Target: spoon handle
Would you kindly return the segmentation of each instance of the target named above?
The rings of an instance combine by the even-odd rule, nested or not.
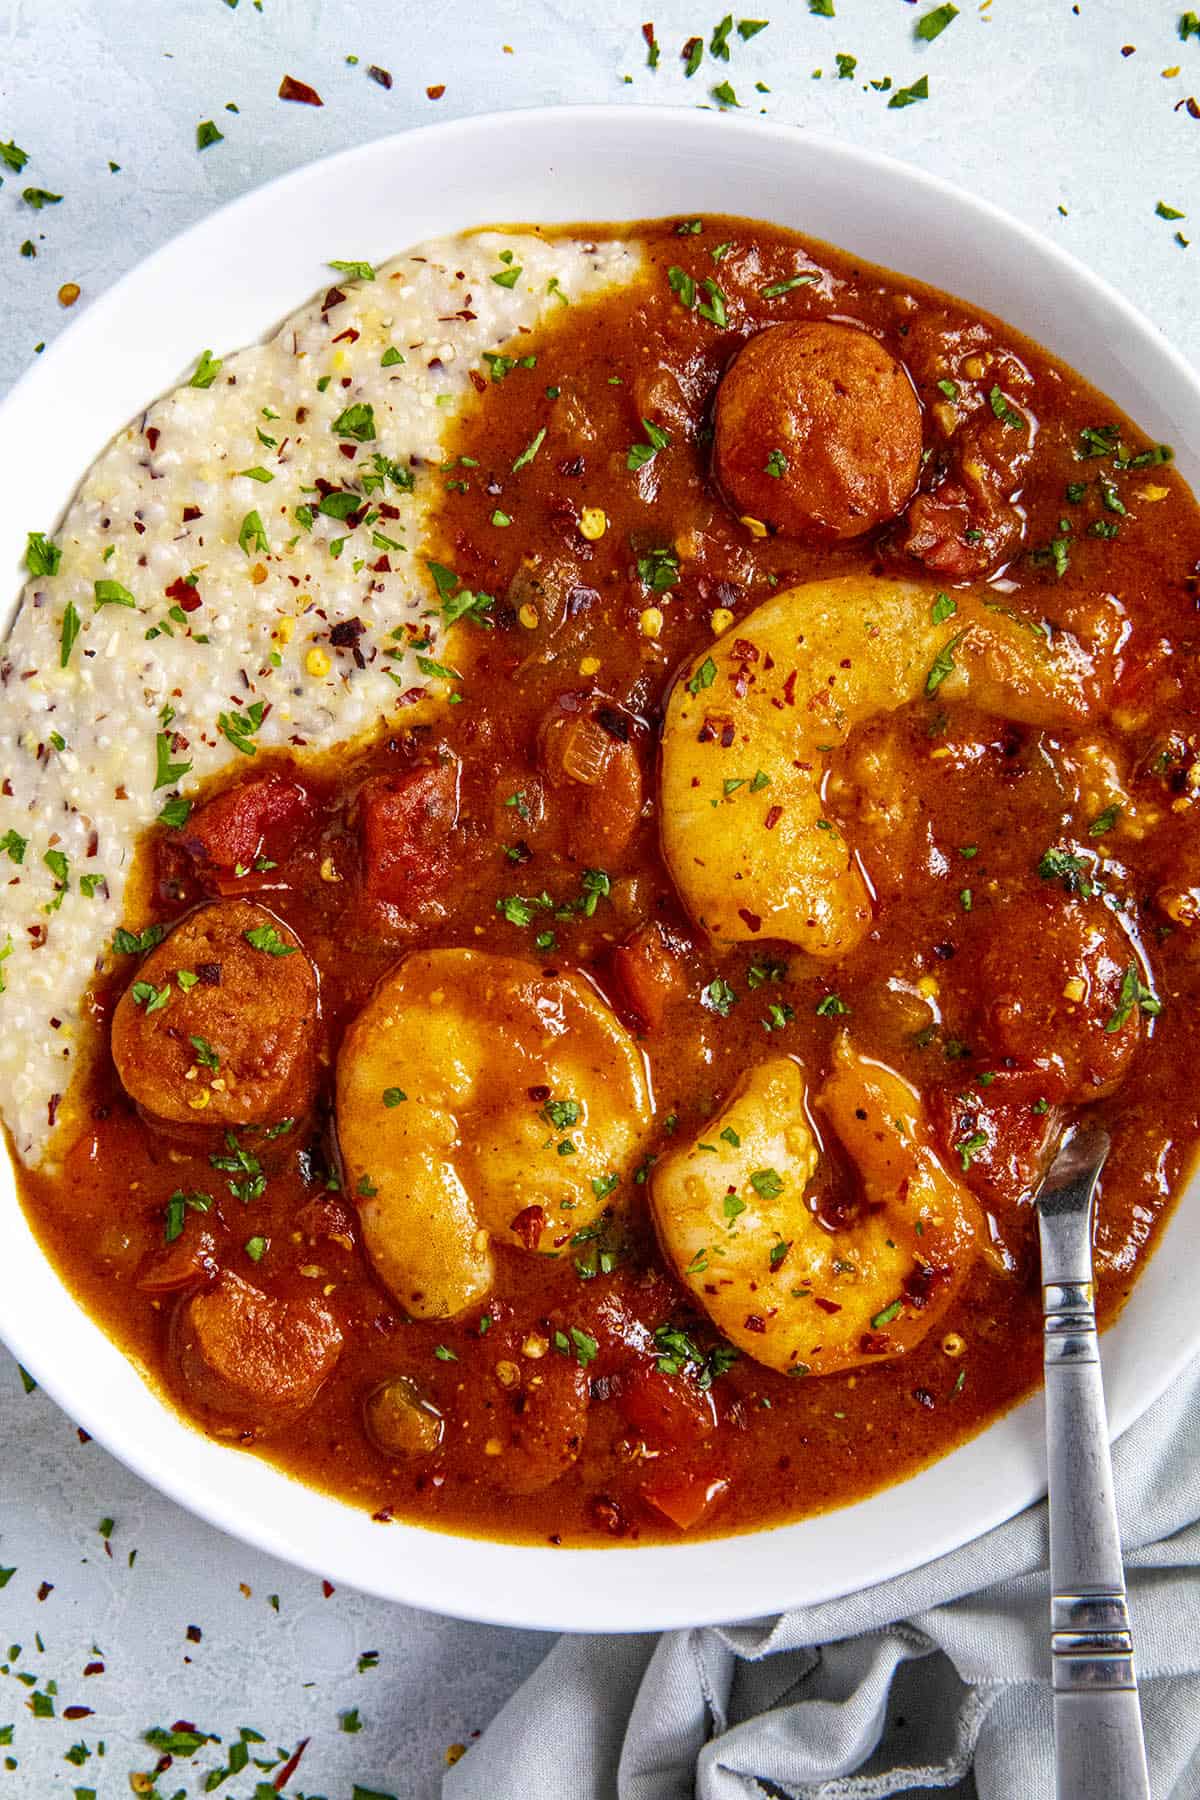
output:
[[[1097,1127],[1083,1127],[1056,1160],[1038,1197],[1043,1287],[1045,1384],[1050,1510],[1051,1633],[1058,1800],[1149,1800],[1150,1794],[1115,1501],[1094,1305],[1091,1236],[1093,1195],[1108,1148],[1108,1137]]]

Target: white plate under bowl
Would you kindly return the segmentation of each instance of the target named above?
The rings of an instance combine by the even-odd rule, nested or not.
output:
[[[997,313],[1079,369],[1154,437],[1175,444],[1184,478],[1199,485],[1200,385],[1194,372],[1112,288],[1018,223],[950,186],[886,158],[789,129],[678,110],[594,107],[492,115],[409,132],[315,163],[252,193],[172,241],[86,309],[0,406],[0,587],[15,601],[26,529],[51,530],[88,463],[141,405],[180,380],[203,345],[226,352],[258,338],[326,281],[328,257],[385,259],[418,239],[488,222],[618,220],[715,211],[773,220],[939,286]],[[713,1542],[588,1551],[487,1543],[396,1524],[383,1526],[192,1430],[165,1408],[60,1283],[24,1221],[8,1166],[0,1168],[0,1335],[68,1414],[149,1482],[226,1531],[317,1573],[384,1597],[479,1620],[545,1628],[631,1630],[746,1618],[855,1591],[955,1548],[1031,1503],[1044,1489],[1041,1402],[1034,1398],[926,1472],[861,1503],[788,1526]],[[1200,1183],[1192,1182],[1121,1319],[1103,1342],[1113,1433],[1128,1427],[1199,1348]]]

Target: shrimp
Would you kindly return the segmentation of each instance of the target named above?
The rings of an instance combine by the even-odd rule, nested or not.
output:
[[[418,1318],[452,1317],[486,1296],[493,1282],[495,1241],[541,1253],[556,1250],[599,1215],[626,1174],[652,1114],[644,1060],[630,1035],[581,975],[546,973],[532,962],[465,949],[443,949],[411,954],[385,977],[346,1034],[337,1064],[337,1130],[349,1193],[357,1198],[364,1244],[379,1277],[410,1314]]]
[[[651,1177],[651,1205],[663,1254],[717,1328],[748,1356],[782,1373],[823,1375],[901,1355],[921,1341],[957,1294],[969,1272],[985,1229],[978,1204],[938,1159],[918,1093],[896,1073],[854,1051],[844,1034],[835,1045],[833,1071],[816,1098],[818,1107],[859,1169],[864,1203],[852,1224],[831,1231],[806,1202],[805,1190],[817,1167],[821,1149],[806,1107],[806,1083],[800,1067],[788,1057],[772,1058],[743,1074],[720,1111],[693,1140],[662,1156]]]
[[[1041,627],[1006,610],[992,590],[957,591],[952,599],[931,587],[899,580],[849,577],[798,586],[765,602],[685,667],[672,690],[664,728],[662,766],[662,838],[665,857],[684,904],[711,936],[725,941],[779,938],[823,959],[844,956],[865,934],[872,916],[869,886],[849,841],[823,811],[824,757],[844,743],[856,725],[929,694],[941,701],[968,697],[980,708],[1032,725],[1081,726],[1093,717],[1107,696],[1124,622],[1115,598],[1096,608],[1092,640]]]

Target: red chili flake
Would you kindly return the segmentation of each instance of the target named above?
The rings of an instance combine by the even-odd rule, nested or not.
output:
[[[690,62],[697,49],[702,46],[702,39],[694,36],[686,40],[681,51],[681,58],[685,63]]]
[[[841,1305],[819,1296],[813,1296],[814,1304],[824,1312],[831,1315],[839,1313],[842,1309]]]
[[[105,1665],[103,1661],[91,1661],[84,1667],[83,1676],[88,1677],[105,1673]]]
[[[152,451],[156,450],[161,434],[159,428],[155,427],[147,427],[146,436],[149,447]]]
[[[759,650],[751,641],[739,638],[734,641],[733,648],[733,656],[739,660],[747,662],[753,662],[759,660]]]
[[[769,830],[773,830],[782,816],[783,808],[777,804],[771,806],[765,818],[764,823],[765,829]]]
[[[783,694],[786,705],[795,706],[795,687],[799,671],[793,670],[786,679],[783,688]]]
[[[913,1398],[923,1407],[930,1410],[934,1410],[935,1404],[933,1396],[928,1390],[922,1387],[913,1389]]]
[[[194,1643],[200,1643],[202,1639],[202,1632],[200,1627],[194,1624],[192,1624],[187,1627],[185,1635],[188,1641]]]
[[[389,71],[377,65],[370,65],[367,72],[369,77],[386,89],[390,90],[393,85],[393,77]]]
[[[551,1098],[551,1088],[543,1084],[536,1084],[527,1090],[530,1099],[538,1104],[542,1104]]]
[[[745,1318],[743,1327],[746,1331],[758,1334],[765,1334],[766,1328],[765,1321],[758,1315],[751,1314]]]
[[[386,1506],[371,1514],[372,1522],[387,1523],[393,1522],[394,1518],[394,1513],[391,1507]]]
[[[196,586],[182,578],[178,578],[164,590],[166,597],[176,602],[184,612],[190,613],[199,609],[202,603],[202,598]]]
[[[892,1350],[894,1344],[885,1332],[869,1331],[862,1334],[860,1345],[861,1350],[865,1354],[877,1355],[886,1354]]]
[[[1127,58],[1135,53],[1136,47],[1130,43],[1121,47],[1121,54],[1123,58]]]
[[[356,329],[348,328],[333,338],[332,342],[335,343],[343,341],[348,341],[352,342],[357,341],[360,334]]]
[[[348,444],[343,442],[338,447],[342,455],[349,460],[353,460],[357,456],[358,446],[352,443]]]
[[[472,370],[469,372],[471,382],[476,391],[480,393],[486,392],[488,385],[487,380],[478,371]]]
[[[281,1792],[295,1772],[306,1749],[310,1740],[306,1739],[301,1740],[293,1754],[273,1778],[272,1784],[277,1792]]]
[[[319,107],[324,105],[321,97],[313,87],[286,74],[281,81],[277,96],[282,99]]]
[[[756,933],[761,930],[762,920],[760,916],[745,908],[738,908],[738,915],[750,931]]]
[[[77,1438],[81,1445],[85,1445],[92,1442],[91,1435],[82,1428],[77,1428]]]
[[[426,88],[427,97],[431,100],[437,100],[444,96],[446,89],[445,84],[437,84]]]
[[[322,311],[327,312],[335,306],[344,302],[346,298],[345,293],[336,286],[332,286],[326,293],[322,303]],[[297,412],[297,418],[302,420],[301,412]]]
[[[332,1596],[336,1590],[333,1584],[326,1580],[322,1580],[322,1590],[324,1597],[328,1598]]]
[[[37,1600],[44,1602],[54,1590],[55,1585],[43,1580],[37,1591]]]
[[[518,1212],[510,1222],[510,1228],[530,1252],[535,1251],[547,1223],[546,1211],[539,1205],[530,1205]]]
[[[191,522],[203,516],[200,508],[190,504],[184,507],[182,514],[182,518],[183,522]]]
[[[48,1123],[51,1128],[54,1126],[57,1112],[62,1096],[58,1092],[50,1096],[47,1107],[48,1115]],[[60,1028],[56,1024],[55,1029]]]
[[[93,1715],[94,1709],[80,1704],[74,1704],[63,1709],[63,1719],[74,1721]]]

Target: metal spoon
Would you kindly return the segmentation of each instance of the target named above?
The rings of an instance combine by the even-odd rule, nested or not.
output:
[[[1050,1502],[1051,1636],[1058,1800],[1151,1800],[1116,1510],[1095,1316],[1091,1248],[1094,1191],[1111,1143],[1106,1132],[1095,1122],[1084,1122],[1066,1136],[1038,1193],[1044,1313],[1045,1396]]]

